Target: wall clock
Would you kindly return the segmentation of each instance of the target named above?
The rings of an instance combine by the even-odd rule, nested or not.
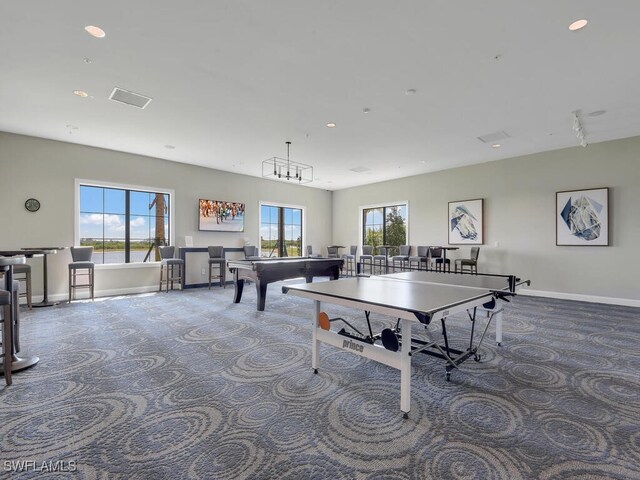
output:
[[[30,198],[25,201],[25,208],[30,212],[35,212],[39,210],[40,208],[40,203],[37,199],[33,198]]]

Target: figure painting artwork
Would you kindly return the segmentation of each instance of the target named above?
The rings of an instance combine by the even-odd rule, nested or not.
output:
[[[483,244],[483,199],[475,199],[471,200],[449,202],[448,207],[448,230],[449,234],[448,239],[448,244],[468,244],[479,245]]]
[[[244,232],[244,222],[245,204],[243,203],[213,200],[199,199],[199,230],[204,231],[213,231]]]
[[[607,187],[595,189],[556,192],[556,245],[597,246],[609,246],[608,219],[608,189]]]

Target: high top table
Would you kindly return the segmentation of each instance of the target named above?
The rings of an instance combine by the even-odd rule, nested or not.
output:
[[[41,302],[32,304],[33,307],[50,307],[58,304],[60,302],[50,302],[48,298],[48,273],[47,256],[50,254],[55,254],[60,250],[66,249],[68,247],[35,247],[31,248],[27,247],[21,249],[23,255],[28,258],[33,258],[31,257],[43,255],[43,299]]]
[[[13,339],[12,364],[12,372],[19,371],[32,366],[39,362],[39,357],[33,356],[21,358],[16,355],[20,350],[19,343],[19,319],[14,312],[17,312],[12,303],[11,310],[11,318],[4,321],[10,321]],[[13,303],[14,297],[12,293],[13,273],[13,266],[17,264],[24,264],[26,255],[19,251],[0,251],[0,271],[4,273],[4,289],[11,293]]]

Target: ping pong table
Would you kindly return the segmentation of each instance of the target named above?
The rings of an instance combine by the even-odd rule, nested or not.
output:
[[[502,343],[502,314],[505,301],[516,293],[517,288],[530,281],[521,281],[513,275],[469,274],[438,272],[412,271],[376,276],[359,276],[328,282],[282,286],[282,292],[314,300],[312,323],[312,368],[317,374],[319,366],[320,343],[328,344],[398,369],[401,373],[401,392],[400,407],[406,419],[410,410],[411,358],[419,352],[445,360],[445,374],[448,381],[451,371],[470,357],[480,361],[478,350],[492,320],[496,322],[496,343]],[[462,350],[453,348],[447,330],[447,317],[466,311],[470,320],[468,346]],[[330,319],[322,309],[322,303],[333,304],[364,311],[368,330],[364,334],[348,321],[342,318]],[[425,328],[420,328],[424,336],[413,336],[412,329],[416,324],[426,326],[439,321],[441,325],[442,342],[430,340]],[[398,319],[389,327],[374,335],[369,318],[372,312]],[[486,323],[479,339],[475,341],[477,323],[484,315]],[[331,328],[338,323],[345,325],[342,329]]]

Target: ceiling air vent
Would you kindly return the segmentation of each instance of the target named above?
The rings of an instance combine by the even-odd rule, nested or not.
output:
[[[509,138],[509,136],[506,132],[502,131],[498,132],[497,132],[484,135],[477,137],[478,139],[484,143],[490,144]]]
[[[115,87],[109,97],[110,100],[143,109],[149,104],[152,99],[143,95],[142,95],[116,87]]]
[[[361,166],[350,169],[349,170],[357,173],[361,173],[366,172],[371,170],[370,168],[362,166]]]

